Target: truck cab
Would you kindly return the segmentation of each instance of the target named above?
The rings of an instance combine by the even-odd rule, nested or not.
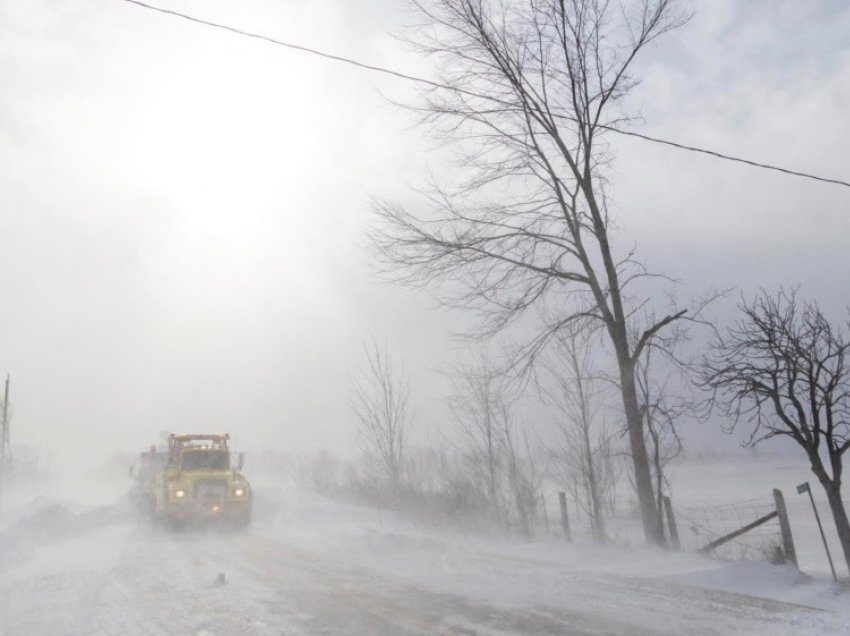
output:
[[[229,434],[170,434],[167,456],[163,467],[154,477],[152,491],[152,511],[154,519],[176,526],[194,523],[219,521],[242,527],[250,523],[252,503],[251,485],[241,473],[242,455],[238,454],[235,466],[228,444]]]

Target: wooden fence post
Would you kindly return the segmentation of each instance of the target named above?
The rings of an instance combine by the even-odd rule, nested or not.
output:
[[[677,525],[675,518],[671,500],[669,496],[663,496],[663,504],[667,519],[670,539],[672,547],[677,550],[681,548],[680,540]]]
[[[547,536],[551,535],[550,525],[549,522],[545,496],[544,494],[540,494],[540,500]]]
[[[795,548],[788,518],[783,493],[778,489],[773,489],[773,493],[783,542],[783,549],[785,558],[793,563],[795,567],[799,567],[797,560]]]
[[[566,499],[566,493],[563,491],[558,492],[560,508],[562,529],[566,541],[571,541],[571,533],[570,529]]]

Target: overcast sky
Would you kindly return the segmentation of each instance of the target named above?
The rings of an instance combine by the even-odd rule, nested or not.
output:
[[[422,427],[432,426],[443,385],[435,370],[458,355],[448,330],[458,319],[435,309],[431,298],[371,281],[363,245],[371,196],[403,197],[437,160],[430,142],[381,94],[403,95],[411,89],[404,82],[171,18],[116,0],[0,0],[0,372],[13,375],[14,438],[70,458],[92,447],[131,451],[145,447],[160,430],[230,430],[245,448],[342,448],[352,443],[346,399],[362,340],[371,336],[387,342],[409,368]],[[632,98],[646,120],[638,131],[810,172],[850,180],[850,4],[838,0],[714,0],[696,3],[696,18],[649,49],[635,68],[644,80]],[[840,317],[849,299],[850,188],[811,182],[623,138],[615,140],[615,211],[620,245],[636,244],[643,261],[684,281],[682,294],[697,294],[709,287],[797,285]],[[429,74],[427,62],[413,58],[390,36],[401,24],[400,0],[169,1],[166,6],[252,31],[420,74]]]

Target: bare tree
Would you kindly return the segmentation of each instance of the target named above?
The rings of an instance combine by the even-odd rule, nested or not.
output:
[[[657,350],[652,346],[647,346],[637,365],[637,382],[649,451],[659,522],[663,529],[663,495],[670,487],[666,472],[666,466],[681,453],[683,446],[677,428],[678,421],[689,413],[694,412],[697,407],[690,401],[672,396],[666,381],[659,382],[653,378],[652,369],[653,354]]]
[[[618,112],[617,105],[637,83],[629,72],[638,53],[653,40],[684,23],[688,17],[674,10],[674,0],[632,0],[627,6],[603,0],[411,0],[423,22],[416,31],[420,49],[440,66],[440,84],[428,92],[419,111],[443,139],[454,140],[463,152],[461,183],[455,188],[435,186],[427,195],[430,211],[417,214],[391,202],[374,205],[379,219],[373,238],[386,272],[403,283],[418,284],[455,282],[443,296],[448,304],[478,310],[483,320],[480,337],[495,335],[536,308],[553,320],[544,321],[520,358],[527,364],[546,345],[551,335],[574,321],[589,318],[602,325],[616,357],[636,484],[647,541],[662,544],[635,382],[635,365],[648,339],[685,313],[678,310],[638,329],[638,339],[629,339],[638,321],[633,310],[645,300],[626,293],[627,286],[649,275],[630,253],[619,253],[612,244],[605,170],[611,154],[605,142],[605,131],[628,124],[628,118]]]
[[[593,537],[602,542],[606,537],[604,514],[607,493],[615,486],[616,474],[612,441],[616,434],[602,418],[603,391],[593,365],[593,332],[577,325],[558,334],[552,353],[545,364],[550,381],[543,386],[543,392],[557,407],[561,415],[557,425],[564,440],[559,457],[569,480],[575,487],[577,502],[590,516]]]
[[[478,354],[457,369],[453,383],[453,395],[448,402],[460,440],[461,451],[468,454],[476,472],[486,487],[487,502],[493,511],[499,511],[501,492],[500,482],[504,459],[504,443],[503,434],[510,419],[509,404],[506,393],[506,383],[488,356],[484,354]]]
[[[488,500],[480,478],[479,464],[473,460],[471,470],[468,456],[454,446],[450,447],[440,443],[434,447],[437,464],[434,468],[437,485],[436,494],[445,501],[447,520],[463,523],[470,523],[479,528],[493,530],[493,508]]]
[[[474,481],[482,484],[487,508],[509,528],[513,525],[515,513],[522,534],[527,537],[531,536],[543,472],[539,466],[540,457],[528,428],[522,426],[515,416],[513,405],[519,397],[515,387],[486,353],[478,353],[455,370],[453,384],[454,392],[449,402],[458,435],[457,451],[470,468]]]
[[[506,461],[506,475],[520,527],[521,534],[527,538],[531,538],[533,523],[536,517],[542,479],[544,472],[539,469],[538,464],[539,455],[531,438],[527,428],[522,428],[519,435],[514,431],[510,421],[506,418],[503,422],[503,439]],[[522,446],[518,447],[520,441]]]
[[[850,346],[844,331],[833,327],[815,303],[798,302],[796,292],[780,290],[775,296],[763,292],[752,300],[743,299],[739,306],[743,316],[727,334],[714,342],[712,355],[704,361],[703,378],[705,385],[714,391],[717,405],[733,417],[733,425],[744,418],[755,424],[749,441],[752,445],[777,436],[790,437],[803,449],[814,473],[825,490],[847,564],[850,570],[850,525],[841,495],[843,457],[850,445],[850,381],[848,375],[847,357]]]
[[[407,434],[410,422],[408,408],[409,388],[408,381],[403,369],[395,366],[386,350],[373,341],[364,347],[364,358],[361,370],[352,382],[353,388],[350,404],[357,421],[357,437],[362,450],[374,463],[391,488],[396,489],[402,484]]]

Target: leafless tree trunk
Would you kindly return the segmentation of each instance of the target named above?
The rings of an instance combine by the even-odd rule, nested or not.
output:
[[[549,381],[543,388],[544,394],[555,403],[563,418],[558,423],[564,442],[561,457],[568,478],[576,486],[575,493],[580,506],[584,508],[590,517],[593,537],[602,542],[606,539],[604,506],[607,490],[614,485],[614,470],[611,440],[614,435],[601,419],[602,392],[593,368],[593,333],[577,325],[558,334],[552,353],[547,359],[545,366],[549,373]]]
[[[385,349],[374,342],[364,346],[364,362],[359,374],[353,380],[353,390],[350,404],[357,421],[357,437],[363,451],[374,462],[392,490],[397,490],[402,484],[407,432],[409,425],[408,403],[409,385],[403,369],[396,367]]]
[[[604,169],[611,155],[604,140],[606,130],[629,123],[615,106],[636,84],[629,71],[636,56],[648,43],[684,23],[687,17],[673,11],[674,0],[633,0],[625,6],[603,0],[411,0],[422,20],[416,36],[423,51],[439,65],[441,86],[431,89],[419,110],[442,138],[456,141],[465,154],[461,161],[463,182],[454,189],[436,186],[428,197],[430,212],[414,213],[396,204],[378,203],[374,241],[387,273],[404,283],[418,284],[456,282],[443,297],[447,303],[482,312],[481,338],[498,333],[535,308],[553,320],[544,321],[517,364],[529,364],[553,334],[576,320],[590,318],[602,325],[616,357],[636,483],[646,538],[651,544],[664,542],[656,511],[635,380],[635,365],[648,338],[685,314],[679,310],[639,329],[637,341],[628,337],[636,326],[632,303],[646,300],[624,293],[631,282],[649,275],[628,253],[618,253],[611,241]]]
[[[751,301],[743,300],[739,306],[743,316],[727,334],[714,342],[712,355],[704,360],[702,381],[714,392],[716,404],[733,417],[733,426],[744,418],[755,424],[750,439],[751,445],[776,436],[790,436],[802,449],[826,493],[847,564],[850,571],[850,524],[841,496],[843,457],[850,445],[850,384],[847,357],[850,345],[843,330],[835,329],[815,303],[798,303],[795,291],[780,290],[775,296],[763,292]]]
[[[677,421],[686,411],[695,409],[695,406],[684,400],[675,403],[669,394],[666,383],[653,382],[651,373],[654,348],[650,346],[645,349],[644,354],[637,364],[637,381],[648,444],[660,526],[664,527],[663,518],[664,514],[663,501],[665,489],[669,489],[669,483],[666,474],[666,466],[682,452],[682,443],[676,427]]]
[[[487,354],[477,354],[471,361],[459,367],[455,372],[454,393],[450,401],[450,406],[459,436],[458,451],[467,460],[477,481],[484,484],[488,509],[510,528],[515,511],[522,535],[530,538],[535,517],[542,473],[538,466],[538,457],[527,430],[520,430],[514,415],[513,404],[518,397],[514,389]]]
[[[521,439],[523,448],[517,448],[516,435],[508,420],[503,420],[503,440],[506,459],[507,478],[520,526],[520,530],[523,536],[528,539],[532,537],[532,527],[536,514],[539,497],[542,474],[537,465],[538,455],[533,447],[527,430],[522,430]]]
[[[478,472],[482,472],[489,505],[493,511],[498,511],[500,502],[500,482],[504,456],[503,432],[510,417],[506,383],[486,354],[482,354],[458,369],[453,383],[454,393],[449,403],[456,427],[460,434],[462,451],[469,454]]]

